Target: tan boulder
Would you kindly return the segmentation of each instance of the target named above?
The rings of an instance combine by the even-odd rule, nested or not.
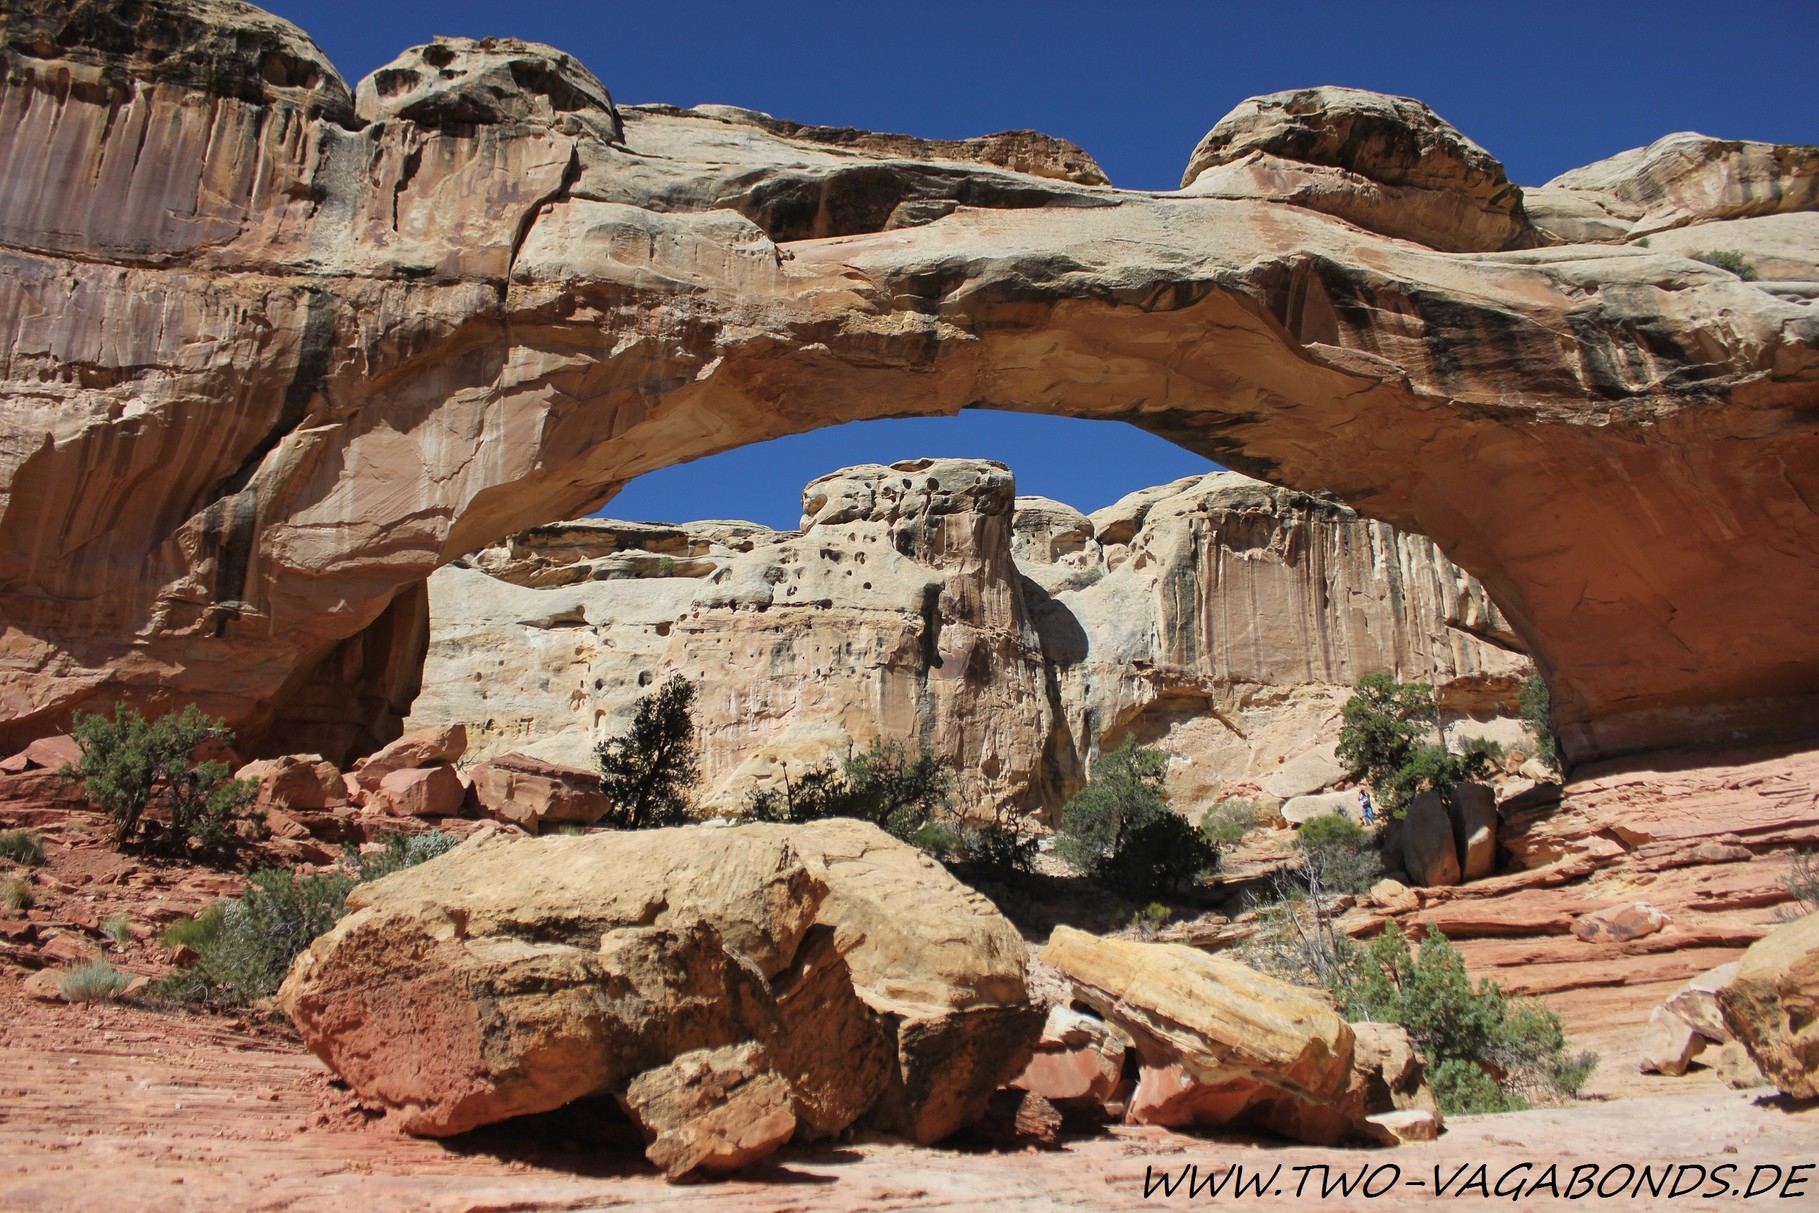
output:
[[[788,1081],[803,1136],[813,1138],[838,1133],[872,1108],[892,1083],[898,1067],[885,1026],[857,992],[845,954],[861,941],[856,931],[843,933],[828,925],[815,925],[806,931],[789,967],[771,982],[778,1020],[775,1030],[760,1033],[769,1043],[770,1065]]]
[[[1029,1003],[1026,985],[1027,947],[1016,929],[986,897],[964,886],[929,856],[867,824],[848,819],[833,819],[799,826],[743,825],[734,832],[788,843],[828,891],[817,920],[863,938],[846,956],[858,994],[881,1017],[893,1039],[895,1075],[870,1119],[876,1127],[927,1145],[982,1117],[993,1092],[1023,1070],[1042,1026],[1041,1014]]]
[[[1571,933],[1582,942],[1603,943],[1623,943],[1657,933],[1670,923],[1668,916],[1655,906],[1640,901],[1602,908],[1573,918]]]
[[[1404,869],[1422,887],[1450,886],[1459,883],[1461,873],[1456,842],[1450,816],[1443,800],[1434,792],[1423,792],[1416,797],[1402,823]]]
[[[442,764],[428,767],[410,767],[388,772],[368,794],[367,808],[394,816],[423,818],[455,816],[460,813],[467,797],[467,789],[453,765]]]
[[[1406,1029],[1398,1025],[1374,1022],[1351,1023],[1355,1043],[1353,1061],[1354,1083],[1363,1085],[1363,1108],[1370,1115],[1403,1110],[1422,1110],[1439,1117],[1437,1100],[1426,1076],[1426,1067]]]
[[[1717,139],[1691,132],[1676,132],[1649,144],[1568,172],[1547,183],[1548,190],[1571,191],[1628,223],[1627,237],[1634,238],[1705,221],[1819,209],[1819,148]]]
[[[1367,1118],[1370,1124],[1382,1130],[1399,1143],[1432,1141],[1437,1140],[1443,1127],[1442,1119],[1436,1111],[1414,1108],[1373,1114]]]
[[[462,723],[420,728],[407,733],[366,758],[356,761],[351,775],[355,783],[369,793],[375,791],[386,775],[396,771],[453,764],[467,749],[467,730]]]
[[[767,1155],[789,1140],[796,1128],[789,1086],[768,1068],[768,1060],[762,1047],[750,1043],[692,1050],[633,1079],[619,1100],[647,1136],[647,1157],[673,1181],[698,1171],[727,1173]]]
[[[285,756],[248,763],[235,772],[235,778],[256,781],[258,785],[257,804],[264,806],[279,806],[300,810],[320,810],[347,800],[342,773],[318,754]]]
[[[1639,1069],[1643,1072],[1652,1072],[1675,1077],[1685,1074],[1693,1061],[1705,1051],[1709,1041],[1685,1021],[1664,1006],[1657,1006],[1653,1010],[1643,1031],[1638,1051],[1640,1055]]]
[[[1666,1010],[1711,1042],[1722,1044],[1729,1042],[1732,1038],[1717,999],[1717,991],[1734,979],[1740,962],[1731,962],[1713,968],[1691,979],[1685,987],[1670,997],[1663,1005]]]
[[[591,824],[600,820],[611,804],[601,790],[599,771],[557,765],[518,752],[481,762],[469,772],[473,798],[487,814],[537,833],[545,823],[568,823]]]
[[[1244,1122],[1307,1141],[1332,1145],[1357,1131],[1363,1120],[1362,1092],[1352,1087],[1354,1038],[1351,1028],[1319,997],[1230,961],[1180,945],[1104,939],[1067,927],[1058,927],[1041,957],[1073,983],[1075,997],[1130,1036],[1143,1062],[1138,1085],[1127,1106],[1126,1119],[1136,1123],[1218,1126]]]
[[[1742,1043],[1736,1040],[1731,1040],[1707,1052],[1704,1059],[1720,1080],[1733,1089],[1744,1090],[1768,1085],[1768,1080]]]
[[[1738,962],[1736,974],[1717,993],[1717,1000],[1732,1036],[1743,1044],[1763,1074],[1784,1093],[1796,1099],[1819,1098],[1819,913],[1813,913],[1778,927],[1750,946]]]
[[[1499,820],[1495,791],[1485,784],[1464,783],[1455,787],[1445,803],[1457,848],[1462,881],[1471,881],[1494,875],[1496,870]]]
[[[1376,906],[1392,914],[1411,913],[1420,908],[1420,899],[1414,890],[1396,880],[1386,878],[1375,882],[1369,892],[1369,898]]]

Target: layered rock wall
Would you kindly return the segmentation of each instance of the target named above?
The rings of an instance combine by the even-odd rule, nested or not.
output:
[[[737,445],[847,420],[1000,407],[1130,420],[1220,461],[1425,535],[1488,587],[1551,680],[1567,751],[1578,758],[1690,741],[1819,730],[1819,635],[1786,606],[1819,598],[1818,235],[1810,220],[1812,150],[1706,140],[1624,156],[1554,182],[1548,223],[1532,217],[1493,159],[1417,102],[1325,89],[1247,103],[1209,134],[1188,189],[1165,195],[1111,189],[1080,150],[1026,135],[952,144],[821,131],[734,109],[615,108],[606,87],[558,50],[510,40],[441,39],[408,52],[353,90],[296,28],[237,0],[17,0],[0,13],[0,620],[0,747],[10,748],[124,697],[154,709],[192,700],[233,721],[249,751],[313,748],[339,758],[395,736],[413,687],[423,581],[437,566],[523,528],[591,512],[635,475]],[[1769,259],[1754,283],[1641,237],[1645,229]]]
[[[625,728],[644,689],[679,671],[699,685],[698,714],[707,807],[736,812],[746,792],[883,736],[930,747],[953,765],[967,806],[1055,810],[1081,782],[1093,756],[1131,731],[1172,751],[1171,789],[1186,808],[1231,791],[1284,799],[1336,780],[1337,709],[1358,677],[1377,670],[1437,683],[1450,720],[1514,740],[1511,705],[1528,665],[1482,587],[1421,540],[1334,504],[1222,472],[1138,493],[1089,518],[1058,502],[1015,496],[1010,471],[985,461],[919,460],[842,470],[806,487],[801,532],[775,532],[736,522],[671,527],[592,520],[535,529],[478,552],[433,574],[431,642],[416,719],[465,723],[477,758],[515,750],[586,766],[598,741]]]

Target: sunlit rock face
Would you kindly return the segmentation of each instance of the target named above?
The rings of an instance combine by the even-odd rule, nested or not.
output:
[[[733,108],[614,107],[607,89],[559,50],[508,40],[427,42],[352,89],[301,31],[230,0],[25,0],[0,17],[0,621],[0,743],[20,742],[122,698],[156,708],[193,700],[235,722],[249,751],[318,750],[336,759],[394,736],[416,690],[428,627],[423,582],[440,565],[524,528],[592,512],[632,477],[681,460],[838,421],[995,407],[1129,420],[1249,474],[1333,498],[1435,544],[1487,587],[1552,682],[1566,748],[1575,755],[1819,729],[1819,636],[1791,606],[1819,596],[1818,315],[1819,241],[1810,200],[1812,151],[1736,143],[1648,149],[1554,181],[1533,214],[1489,156],[1418,103],[1323,89],[1242,105],[1197,155],[1193,183],[1176,195],[1114,190],[1079,149],[1029,134],[948,143],[811,128]],[[1716,248],[1759,260],[1757,283],[1686,256]]]
[[[1010,471],[990,461],[935,459],[844,469],[806,487],[799,533],[714,521],[672,527],[593,520],[538,528],[477,552],[431,576],[431,641],[413,721],[464,723],[474,759],[519,750],[567,764],[589,765],[597,742],[628,726],[639,697],[677,672],[697,683],[705,809],[738,813],[748,792],[886,737],[929,748],[951,764],[964,808],[1053,812],[1078,785],[1094,754],[1130,732],[1173,753],[1169,784],[1186,811],[1229,793],[1282,801],[1335,781],[1338,708],[1359,676],[1383,670],[1436,683],[1454,728],[1519,743],[1512,704],[1529,665],[1484,589],[1425,540],[1363,518],[1342,506],[1223,472],[1139,492],[1090,518],[1056,501],[1016,496]]]

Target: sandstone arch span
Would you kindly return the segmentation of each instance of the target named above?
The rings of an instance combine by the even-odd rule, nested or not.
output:
[[[1129,420],[1239,469],[1426,534],[1485,583],[1553,681],[1566,745],[1579,758],[1684,741],[1819,732],[1819,558],[1818,151],[1678,137],[1524,194],[1488,156],[1417,103],[1333,89],[1248,101],[1208,136],[1178,194],[1115,191],[1079,149],[1028,133],[951,144],[806,127],[727,108],[614,110],[602,86],[565,55],[526,43],[448,41],[414,49],[352,90],[296,28],[233,0],[10,0],[0,28],[8,74],[0,100],[0,621],[0,741],[13,741],[118,697],[201,703],[237,721],[251,744],[346,751],[386,734],[415,690],[429,571],[501,534],[595,508],[631,477],[667,464],[836,421],[987,406]],[[1749,250],[1770,272],[1756,284],[1683,255],[1711,245]]]

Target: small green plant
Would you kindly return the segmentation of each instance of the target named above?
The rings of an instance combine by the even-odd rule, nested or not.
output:
[[[617,829],[642,829],[684,824],[690,817],[691,790],[700,779],[692,710],[696,692],[692,683],[677,673],[658,690],[640,699],[630,730],[604,742],[595,750],[602,772],[601,787],[612,805],[601,823]]]
[[[28,880],[16,877],[0,880],[0,909],[14,913],[22,912],[35,906],[36,898],[34,888]]]
[[[104,961],[97,960],[64,975],[59,984],[59,992],[66,1001],[86,1003],[112,1001],[125,989],[129,979]]]
[[[1363,893],[1381,877],[1382,867],[1375,840],[1369,832],[1348,817],[1338,814],[1313,817],[1300,826],[1295,840],[1301,866],[1308,885],[1337,893]]]
[[[63,777],[82,782],[87,797],[114,818],[116,846],[185,855],[193,849],[218,850],[232,838],[237,821],[250,816],[257,789],[254,781],[230,779],[231,767],[217,760],[197,762],[193,755],[207,743],[232,744],[233,735],[220,720],[206,716],[194,704],[149,723],[136,711],[117,703],[113,718],[77,713],[72,735],[83,751],[80,762],[63,767]],[[161,824],[146,815],[154,804],[163,807],[167,820]]]
[[[458,845],[458,839],[444,831],[436,830],[418,834],[393,833],[384,838],[378,851],[364,856],[350,849],[344,853],[342,864],[358,884],[373,881],[400,870],[415,866],[449,851]]]
[[[1168,754],[1138,745],[1134,736],[1128,736],[1117,749],[1101,755],[1086,786],[1067,803],[1057,834],[1056,852],[1063,860],[1129,898],[1144,898],[1166,893],[1217,865],[1218,852],[1195,827],[1168,807],[1164,786]]]
[[[1263,817],[1263,807],[1256,802],[1241,798],[1226,798],[1217,802],[1203,814],[1200,825],[1201,834],[1209,844],[1222,851],[1238,844],[1246,834],[1257,828]]]
[[[35,831],[24,829],[13,829],[0,832],[0,857],[21,866],[34,867],[42,865],[45,859],[41,836]]]
[[[980,826],[963,827],[960,833],[960,842],[972,865],[987,876],[999,880],[1008,880],[1031,873],[1034,869],[1038,846],[1037,838],[1029,832],[1011,810],[1001,807],[996,812],[992,821]]]
[[[1159,902],[1153,902],[1133,913],[1129,926],[1145,935],[1153,935],[1169,922],[1174,915],[1171,908]]]
[[[664,555],[659,560],[657,566],[658,577],[670,577],[674,575],[676,570],[676,561],[672,556]]]
[[[198,954],[194,966],[154,984],[153,993],[180,1001],[240,1005],[270,996],[277,990],[295,957],[345,913],[347,896],[356,884],[375,880],[443,853],[456,844],[451,835],[438,831],[416,835],[394,834],[385,839],[380,850],[372,855],[344,854],[343,867],[324,873],[304,873],[290,868],[255,871],[241,897],[212,905],[194,918],[173,923],[160,938],[167,947],[187,946]]]
[[[1351,1020],[1370,1019],[1402,1025],[1429,1063],[1429,1077],[1442,1111],[1449,1114],[1512,1111],[1528,1107],[1531,1099],[1543,1095],[1572,1097],[1598,1064],[1595,1053],[1568,1054],[1559,1016],[1538,1002],[1513,998],[1488,979],[1473,987],[1458,950],[1440,932],[1430,927],[1417,953],[1393,920],[1343,979],[1329,987]]]
[[[1693,259],[1731,273],[1744,281],[1756,281],[1759,277],[1758,271],[1744,256],[1741,252],[1734,250],[1709,250],[1694,254]]]
[[[1343,721],[1336,753],[1354,780],[1368,780],[1380,806],[1393,816],[1400,817],[1421,791],[1432,790],[1445,799],[1456,785],[1487,773],[1501,756],[1501,746],[1477,738],[1466,741],[1464,754],[1454,754],[1442,744],[1426,739],[1438,733],[1438,712],[1431,686],[1421,682],[1402,684],[1386,673],[1361,677],[1341,712]]]
[[[1539,672],[1533,672],[1525,681],[1519,697],[1519,712],[1525,730],[1534,742],[1536,757],[1547,769],[1558,774],[1562,769],[1557,735],[1552,718],[1551,692],[1546,681]]]
[[[101,933],[119,947],[124,947],[130,944],[133,940],[131,919],[126,914],[115,914],[102,921],[100,925]]]
[[[160,935],[160,941],[165,947],[173,950],[179,947],[187,947],[198,952],[206,945],[219,936],[224,920],[225,904],[218,902],[207,907],[194,917],[179,920],[169,925]]]

